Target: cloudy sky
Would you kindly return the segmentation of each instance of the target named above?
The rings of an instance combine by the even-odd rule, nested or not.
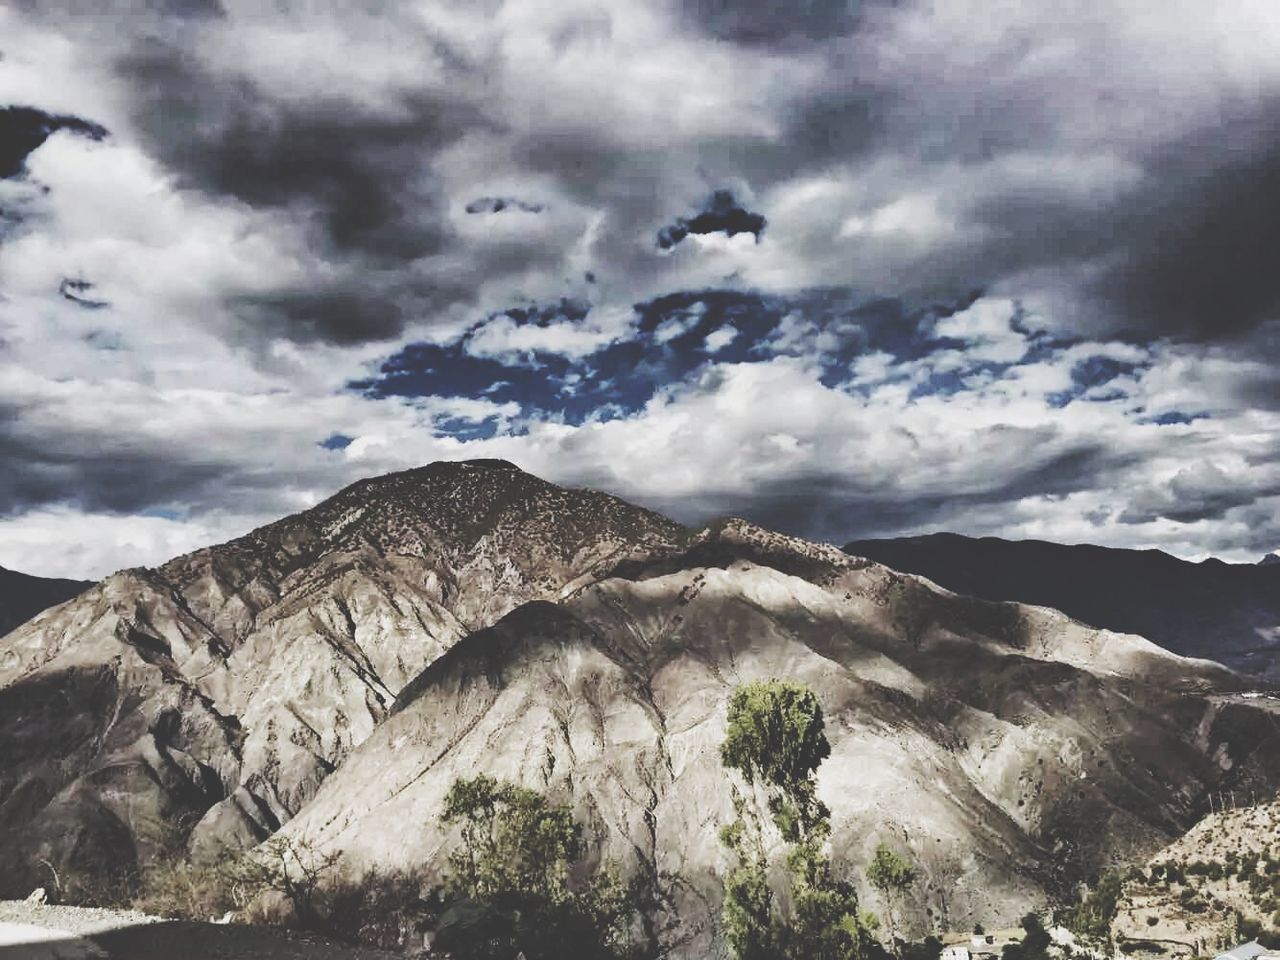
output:
[[[352,0],[12,0],[0,17],[0,565],[38,573],[96,577],[228,537],[311,504],[357,478],[442,458],[503,457],[552,480],[603,488],[694,522],[730,512],[806,536],[835,540],[938,530],[1164,549],[1183,556],[1252,561],[1280,546],[1280,12],[1275,0],[445,0],[393,3]]]

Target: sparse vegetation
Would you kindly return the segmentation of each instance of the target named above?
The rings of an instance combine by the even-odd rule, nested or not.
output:
[[[896,901],[915,883],[915,871],[910,862],[886,844],[880,843],[877,848],[866,870],[867,879],[880,894],[885,905],[891,941],[894,937]]]
[[[1056,912],[1055,920],[1079,936],[1104,940],[1109,938],[1111,922],[1115,917],[1122,886],[1121,874],[1114,871],[1107,871],[1101,875],[1093,890],[1076,904]]]
[[[638,915],[637,899],[610,866],[599,869],[571,885],[571,868],[580,863],[585,852],[581,830],[566,807],[553,804],[538,792],[483,776],[455,781],[446,797],[443,819],[461,830],[461,845],[449,858],[449,877],[436,893],[435,947],[468,960],[505,960],[521,953],[529,960],[548,960],[568,956],[590,960],[609,960],[640,955],[631,942],[631,932]]]

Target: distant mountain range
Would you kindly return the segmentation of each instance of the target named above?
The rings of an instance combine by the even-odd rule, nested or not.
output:
[[[1011,601],[1055,608],[1082,622],[1111,630],[1139,634],[1178,654],[1214,659],[1240,671],[1280,680],[1280,558],[1270,555],[1258,564],[1230,564],[1214,559],[1192,564],[1156,550],[1141,551],[1034,541],[1012,541],[942,533],[918,537],[850,542],[844,550],[929,579],[951,591],[995,601]]]
[[[483,772],[519,782],[571,804],[598,855],[668,882],[694,957],[713,951],[724,860],[716,829],[732,816],[729,783],[718,759],[728,699],[737,684],[773,675],[803,680],[821,697],[833,753],[819,771],[819,795],[831,807],[838,868],[856,877],[879,841],[911,853],[921,879],[898,912],[911,931],[1013,920],[1119,857],[1151,853],[1183,832],[1221,789],[1273,790],[1280,784],[1275,705],[1217,664],[1180,658],[1141,638],[1082,625],[1053,610],[960,597],[871,561],[729,519],[695,531],[608,495],[554,486],[499,460],[436,464],[355,484],[313,509],[154,569],[125,570],[0,640],[0,863],[0,894],[25,894],[56,867],[62,877],[152,866],[177,852],[202,859],[249,846],[277,830],[339,856],[346,872],[437,865],[454,837],[440,826],[441,799],[455,778]]]
[[[92,582],[36,577],[0,567],[0,637],[45,610],[70,599],[92,586]]]

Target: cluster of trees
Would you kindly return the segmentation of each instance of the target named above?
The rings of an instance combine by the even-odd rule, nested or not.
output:
[[[1075,904],[1058,910],[1055,914],[1055,921],[1080,936],[1096,939],[1106,939],[1110,937],[1111,923],[1115,918],[1123,884],[1122,875],[1114,870],[1103,873],[1092,891]]]
[[[852,960],[861,956],[869,936],[869,923],[860,913],[854,886],[834,874],[826,847],[830,832],[830,812],[816,797],[816,768],[830,753],[820,705],[811,690],[781,680],[747,684],[736,691],[729,706],[728,729],[721,753],[723,764],[740,775],[742,782],[733,786],[734,821],[722,828],[721,839],[736,860],[725,881],[724,919],[726,939],[738,960]],[[782,883],[771,884],[771,848],[777,838],[785,847]]]
[[[821,707],[812,691],[797,684],[774,680],[743,685],[732,697],[720,759],[733,776],[733,821],[722,828],[720,836],[733,861],[726,880],[722,921],[727,942],[737,960],[868,960],[886,955],[875,938],[879,920],[860,908],[856,888],[834,870],[829,852],[830,812],[816,796],[816,769],[830,754]],[[608,863],[584,874],[581,865],[585,852],[581,830],[568,808],[554,804],[535,791],[481,776],[455,782],[446,798],[443,820],[459,829],[461,843],[450,857],[448,879],[438,891],[428,924],[434,929],[433,947],[470,960],[507,960],[521,952],[529,960],[572,955],[593,960],[636,958],[663,952],[652,937],[636,937],[645,908],[655,902],[652,890],[636,884],[624,885]],[[886,845],[879,846],[866,874],[886,905],[892,942],[896,902],[916,880],[913,865]],[[932,960],[940,944],[925,945]]]
[[[612,866],[605,865],[570,883],[571,869],[583,859],[585,851],[581,830],[567,807],[552,804],[541,793],[483,775],[455,781],[445,799],[443,822],[459,827],[462,843],[449,859],[449,876],[437,895],[430,921],[435,931],[434,947],[469,960],[508,960],[522,952],[528,960],[548,960],[570,955],[588,960],[611,960],[639,955],[630,935],[643,902],[634,886],[625,886]]]

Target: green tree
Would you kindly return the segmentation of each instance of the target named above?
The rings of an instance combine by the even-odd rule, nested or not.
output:
[[[1099,878],[1094,890],[1077,903],[1057,912],[1055,920],[1079,936],[1105,940],[1110,938],[1110,925],[1115,916],[1123,884],[1121,874],[1115,871],[1106,871]],[[1153,870],[1153,879],[1158,868],[1158,864]]]
[[[880,894],[886,908],[886,916],[891,946],[895,941],[895,902],[914,884],[916,876],[914,867],[905,857],[901,856],[885,843],[881,843],[877,847],[870,863],[866,869],[867,879]]]
[[[772,680],[747,684],[736,690],[729,704],[727,733],[721,749],[722,764],[741,775],[745,789],[733,788],[735,820],[721,830],[721,840],[737,858],[725,882],[724,922],[728,944],[738,960],[850,960],[860,957],[866,935],[853,886],[834,876],[826,848],[830,834],[830,812],[816,797],[816,769],[830,753],[820,705],[811,690],[791,682]],[[770,882],[770,839],[776,835],[785,844],[785,882],[778,891]]]
[[[585,849],[580,828],[566,807],[550,803],[541,793],[483,775],[454,781],[445,799],[442,821],[459,828],[462,843],[449,858],[450,874],[440,894],[436,946],[465,960],[506,960],[522,952],[528,960],[546,960],[570,955],[588,960],[611,960],[632,955],[629,936],[636,916],[636,898],[611,868],[599,869],[571,887],[570,870],[583,859]]]

